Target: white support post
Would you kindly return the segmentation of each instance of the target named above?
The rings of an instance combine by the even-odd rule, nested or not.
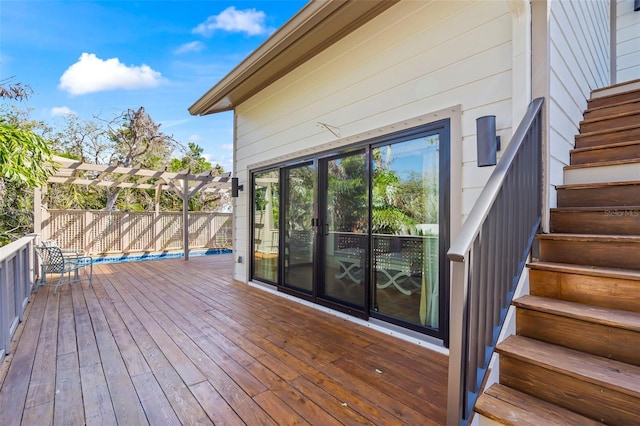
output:
[[[9,271],[8,273],[9,262],[6,258],[1,262],[0,273],[0,359],[10,351],[10,333],[9,329],[11,320],[9,316],[9,304],[14,302],[8,300]]]
[[[464,396],[466,389],[464,377],[466,373],[464,367],[466,363],[466,326],[467,318],[466,314],[467,286],[467,266],[465,262],[451,261],[451,268],[450,321],[450,335],[448,381],[447,412],[447,426],[459,425],[464,411]]]
[[[155,189],[154,212],[153,223],[153,227],[154,243],[155,251],[160,251],[161,247],[161,239],[158,231],[163,228],[159,225],[160,217],[160,198],[162,189],[160,184],[158,184]]]
[[[34,188],[34,233],[41,234],[42,232],[43,215],[42,208],[42,197],[45,192],[46,194],[46,183],[44,189],[38,188]]]
[[[186,176],[183,180],[182,196],[183,204],[183,240],[184,258],[185,262],[189,260],[189,229],[188,210],[189,192],[188,179]]]

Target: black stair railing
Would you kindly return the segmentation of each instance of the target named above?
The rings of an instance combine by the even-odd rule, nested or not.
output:
[[[447,418],[447,425],[467,424],[486,374],[502,326],[515,289],[531,249],[533,240],[540,227],[542,207],[542,112],[543,98],[538,98],[531,103],[521,123],[448,252],[448,256],[452,263],[452,275],[450,325],[450,346]]]

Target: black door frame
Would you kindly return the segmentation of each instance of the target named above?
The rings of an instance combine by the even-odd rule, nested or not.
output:
[[[279,291],[364,319],[374,318],[441,339],[448,347],[449,323],[449,294],[450,266],[446,254],[450,244],[451,213],[450,209],[451,159],[451,136],[450,119],[445,119],[409,129],[377,137],[342,148],[338,151],[319,153],[312,157],[273,165],[252,171],[252,180],[256,172],[279,169],[280,182],[279,186],[280,206],[279,225],[280,233],[279,244],[278,281],[276,285]],[[436,133],[440,133],[439,184],[440,209],[439,218],[439,277],[440,283],[439,296],[439,328],[435,330],[400,320],[372,311],[371,284],[371,207],[372,151],[374,147],[413,139]],[[319,162],[341,157],[362,149],[366,152],[367,161],[369,193],[368,255],[365,260],[365,298],[363,311],[318,297],[318,287],[319,279],[324,279],[324,272],[320,267],[323,247],[318,234],[325,225],[319,206],[326,206],[326,200],[321,200],[322,194],[326,187],[320,187],[321,181]],[[285,229],[285,218],[282,212],[286,202],[285,171],[311,163],[315,169],[313,228],[314,241],[313,246],[313,276],[312,291],[308,293],[284,286],[285,240],[283,233]],[[253,229],[250,241],[253,245]],[[252,269],[251,278],[256,278]],[[251,217],[252,225],[254,220],[252,212]],[[251,207],[253,211],[253,197]]]

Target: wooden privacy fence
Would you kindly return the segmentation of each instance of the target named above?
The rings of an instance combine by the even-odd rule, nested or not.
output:
[[[112,253],[151,252],[183,249],[183,220],[181,212],[130,212],[79,210],[43,210],[42,239],[55,239],[62,248],[83,249],[89,255]],[[189,249],[230,248],[232,243],[232,222],[231,213],[205,212],[188,212]]]

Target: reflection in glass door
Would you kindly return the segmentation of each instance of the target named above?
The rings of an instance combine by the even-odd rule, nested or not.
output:
[[[438,134],[373,147],[372,182],[372,309],[374,313],[419,327],[439,328],[440,306],[439,236],[440,228],[440,170],[439,166],[440,148],[440,138]]]
[[[271,283],[277,283],[278,276],[279,226],[278,214],[279,208],[279,170],[270,170],[254,174],[253,203],[253,250],[252,265],[253,277]]]
[[[319,297],[333,302],[363,310],[365,302],[365,273],[368,244],[368,205],[367,166],[365,150],[320,161],[320,186],[321,190],[320,207],[324,214],[321,221],[322,259],[320,276],[325,278],[319,284]]]
[[[283,220],[284,239],[283,274],[283,286],[310,294],[313,290],[314,281],[315,215],[315,181],[316,171],[312,163],[307,163],[302,165],[283,169],[283,207],[284,211]]]

